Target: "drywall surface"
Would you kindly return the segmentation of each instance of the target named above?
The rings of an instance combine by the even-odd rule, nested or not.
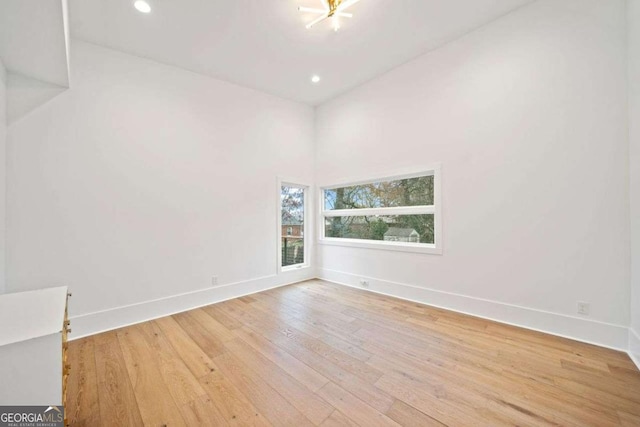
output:
[[[438,162],[442,164],[443,256],[322,245],[318,245],[319,276],[357,286],[359,277],[370,277],[371,289],[455,309],[618,348],[626,348],[629,313],[629,223],[625,1],[540,0],[392,71],[317,108],[317,136],[316,177],[320,186],[355,178],[377,177],[407,168],[417,168]],[[577,301],[590,302],[590,316],[577,315]]]
[[[67,90],[68,88],[49,83],[19,74],[8,72],[7,77],[6,91],[7,105],[6,118],[8,126],[52,99]]]
[[[0,294],[5,292],[5,240],[6,192],[6,146],[7,124],[7,73],[0,59]]]
[[[640,0],[628,0],[628,57],[629,107],[630,177],[631,232],[631,320],[630,343],[630,352],[640,369]]]
[[[8,290],[16,291],[67,284],[74,295],[70,303],[70,317],[86,317],[99,313],[102,330],[118,326],[118,309],[135,307],[135,313],[128,323],[171,311],[171,297],[190,295],[189,305],[206,304],[208,299],[193,300],[194,296],[205,295],[216,301],[212,278],[216,275],[219,286],[260,280],[267,287],[292,280],[285,274],[276,277],[276,184],[278,174],[313,181],[314,111],[310,107],[72,39],[73,87],[8,126]],[[168,307],[145,313],[145,304],[163,301]],[[83,326],[83,334],[93,333],[91,325]]]

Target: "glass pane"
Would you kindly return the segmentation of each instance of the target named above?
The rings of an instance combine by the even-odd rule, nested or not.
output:
[[[286,266],[300,264],[304,264],[304,210],[305,196],[303,188],[292,186],[281,186],[281,200],[282,226],[281,230],[282,250],[282,266]]]
[[[325,237],[371,240],[413,243],[434,243],[434,215],[430,214],[420,215],[376,216],[359,216],[331,217],[325,218]]]
[[[324,198],[325,210],[371,208],[428,205],[434,205],[434,179],[432,175],[419,177],[389,181],[376,182],[333,189],[324,190]]]

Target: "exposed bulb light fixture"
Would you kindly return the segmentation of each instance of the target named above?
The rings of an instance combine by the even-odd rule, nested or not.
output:
[[[311,77],[311,81],[314,85],[315,84],[319,83],[321,79],[320,76],[316,75],[314,75]]]
[[[151,9],[150,4],[143,0],[136,0],[134,4],[134,6],[139,12],[144,13],[150,13]]]
[[[320,16],[305,26],[308,30],[317,24],[331,17],[334,31],[338,31],[340,27],[339,21],[339,17],[352,18],[353,14],[344,12],[346,9],[352,6],[360,0],[321,0],[321,1],[325,9],[319,9],[299,6],[298,9],[300,12],[320,14]]]

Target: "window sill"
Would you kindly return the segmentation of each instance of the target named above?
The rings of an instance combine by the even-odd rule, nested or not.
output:
[[[279,271],[281,273],[291,272],[298,271],[311,268],[309,264],[296,264],[298,265],[293,265],[289,266],[281,267]]]
[[[423,244],[399,242],[379,241],[365,241],[354,239],[345,239],[326,238],[317,240],[320,245],[353,247],[380,250],[395,251],[418,253],[438,255],[442,255],[442,248],[438,247],[434,244]]]

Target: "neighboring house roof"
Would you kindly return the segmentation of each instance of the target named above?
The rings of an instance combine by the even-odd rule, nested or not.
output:
[[[384,234],[385,237],[391,237],[389,236],[400,237],[411,237],[412,235],[416,235],[418,234],[416,230],[415,229],[391,227]]]

